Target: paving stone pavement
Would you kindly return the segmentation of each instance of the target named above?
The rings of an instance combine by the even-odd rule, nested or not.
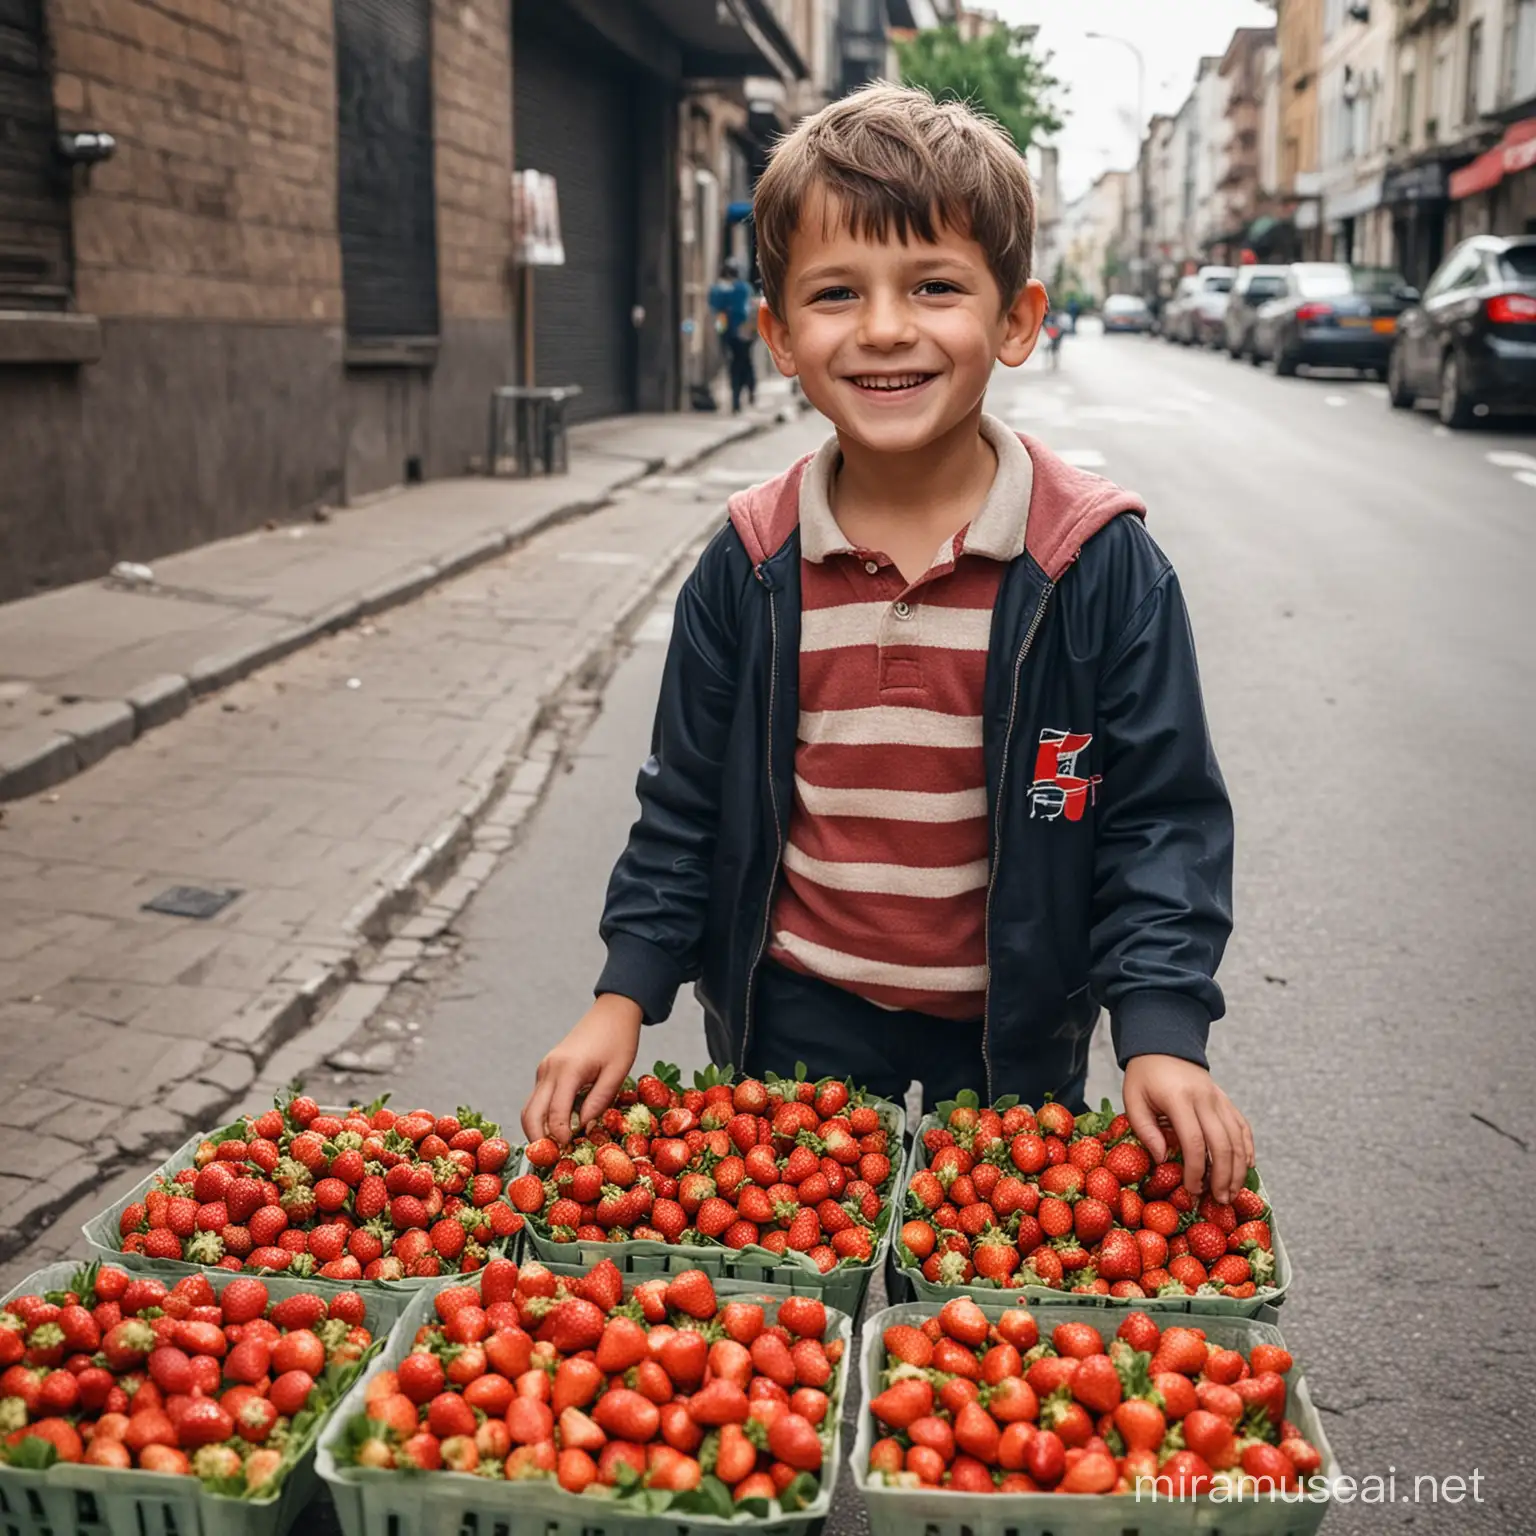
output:
[[[0,802],[40,793],[184,713],[192,702],[348,625],[412,599],[432,586],[529,538],[559,518],[591,509],[618,488],[666,466],[681,466],[754,432],[795,406],[782,380],[755,410],[743,416],[679,413],[583,423],[570,431],[568,474],[527,479],[475,478],[437,481],[351,507],[319,512],[324,521],[269,528],[159,559],[144,580],[102,578],[0,606]]]
[[[389,941],[473,847],[475,822],[548,769],[528,753],[549,702],[612,653],[616,628],[643,614],[670,568],[718,520],[728,489],[766,476],[820,440],[825,425],[806,417],[725,450],[692,475],[654,476],[619,494],[610,506],[551,528],[523,547],[432,589],[414,602],[328,638],[247,678],[54,790],[6,805],[0,835],[0,1286],[60,1254],[81,1252],[78,1224],[113,1200],[196,1127],[221,1122],[255,1090],[263,1065],[313,1023],[344,984],[361,977],[382,996],[399,972]],[[207,922],[143,911],[143,903],[175,885],[239,889],[239,898]],[[463,878],[484,879],[506,839],[471,852]]]

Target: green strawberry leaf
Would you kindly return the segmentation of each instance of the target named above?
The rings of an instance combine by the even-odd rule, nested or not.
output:
[[[779,1502],[786,1512],[797,1511],[808,1507],[819,1497],[820,1489],[819,1480],[809,1473],[801,1472],[789,1483],[779,1497]]]
[[[806,1065],[803,1061],[796,1061],[795,1066],[795,1081],[802,1082],[806,1080],[808,1073],[808,1069]]]
[[[1256,1167],[1250,1167],[1245,1178],[1244,1187],[1252,1192],[1258,1192],[1260,1188],[1260,1178]]]
[[[11,1468],[30,1471],[45,1471],[58,1461],[58,1450],[51,1441],[35,1435],[27,1435],[16,1444],[8,1449],[5,1455],[6,1462]]]
[[[974,1110],[979,1110],[981,1101],[975,1091],[967,1088],[960,1091],[957,1095],[957,1100],[960,1106]]]
[[[992,1109],[1001,1114],[1014,1107],[1019,1103],[1019,1095],[1006,1095],[992,1102]]]
[[[713,1475],[706,1475],[696,1488],[673,1496],[670,1508],[685,1513],[709,1515],[728,1520],[732,1518],[736,1510],[730,1491],[722,1481]]]

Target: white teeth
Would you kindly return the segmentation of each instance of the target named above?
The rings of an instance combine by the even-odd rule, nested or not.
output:
[[[893,391],[917,386],[926,381],[928,375],[920,374],[895,376],[858,376],[853,380],[860,387],[877,390]]]

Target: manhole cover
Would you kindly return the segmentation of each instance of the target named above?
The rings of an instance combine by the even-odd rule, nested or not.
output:
[[[175,885],[144,904],[143,909],[164,914],[203,920],[212,918],[242,894],[239,889],[213,889]]]

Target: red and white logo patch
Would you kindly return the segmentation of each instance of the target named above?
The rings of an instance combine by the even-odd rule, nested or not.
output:
[[[1079,772],[1079,762],[1093,740],[1092,734],[1049,729],[1041,731],[1030,795],[1031,819],[1080,821],[1089,804],[1095,804],[1100,775],[1083,776]]]

